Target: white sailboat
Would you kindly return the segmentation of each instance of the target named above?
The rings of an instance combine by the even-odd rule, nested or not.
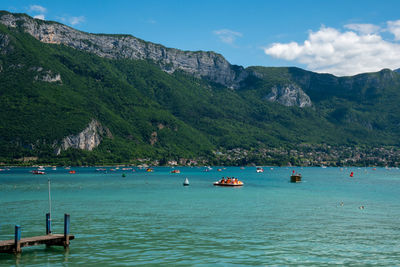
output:
[[[186,177],[183,183],[183,186],[189,186],[189,181],[187,177]]]

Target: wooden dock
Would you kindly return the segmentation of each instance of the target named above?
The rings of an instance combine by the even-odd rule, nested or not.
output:
[[[69,213],[64,215],[64,234],[51,234],[51,222],[50,215],[49,212],[46,216],[46,235],[38,236],[33,237],[21,238],[21,227],[18,225],[15,226],[15,234],[14,239],[10,240],[0,241],[0,253],[22,253],[22,247],[26,247],[39,245],[54,246],[63,246],[64,248],[69,247],[70,240],[74,240],[75,236],[69,233],[70,219]]]
[[[70,235],[67,237],[62,234],[51,234],[49,235],[39,236],[24,238],[20,239],[19,244],[19,250],[16,245],[15,240],[0,241],[0,253],[17,253],[21,252],[22,247],[26,247],[40,245],[42,245],[53,246],[51,245],[69,247],[69,240],[74,240],[74,235]]]

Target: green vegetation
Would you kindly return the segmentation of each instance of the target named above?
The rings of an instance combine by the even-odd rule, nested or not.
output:
[[[23,157],[38,157],[38,162],[65,165],[86,165],[120,163],[136,163],[142,158],[157,160],[165,164],[169,160],[190,159],[205,160],[209,163],[241,164],[264,163],[277,165],[286,163],[301,164],[300,160],[289,154],[284,156],[275,155],[273,159],[263,159],[253,153],[251,157],[234,161],[216,156],[213,151],[227,151],[238,148],[248,151],[272,148],[288,150],[304,145],[328,144],[334,146],[398,146],[399,140],[400,107],[397,103],[400,99],[400,74],[386,70],[380,72],[340,78],[327,74],[318,74],[295,68],[275,68],[253,67],[247,69],[259,73],[246,79],[237,91],[196,78],[183,72],[165,73],[153,62],[141,60],[110,60],[61,45],[45,44],[38,41],[18,28],[10,29],[0,24],[0,162],[8,164],[20,164]],[[111,131],[113,138],[104,137],[100,146],[91,151],[69,149],[56,156],[55,151],[63,137],[78,133],[84,129],[93,118]],[[296,83],[308,94],[313,102],[313,108],[288,107],[269,102],[264,99],[274,85],[283,84]],[[61,81],[47,82],[43,76],[55,77],[56,73],[60,75]]]

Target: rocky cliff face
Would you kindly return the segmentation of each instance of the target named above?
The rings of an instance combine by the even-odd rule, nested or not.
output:
[[[98,146],[101,142],[104,136],[112,138],[112,135],[108,128],[104,127],[96,120],[92,120],[86,128],[81,132],[76,135],[71,135],[64,138],[61,142],[61,146],[57,148],[56,153],[58,156],[62,150],[66,150],[69,148],[73,148],[91,151]]]
[[[169,48],[156,44],[144,41],[129,35],[113,35],[91,34],[85,33],[55,22],[50,22],[34,19],[26,15],[0,12],[0,23],[12,28],[21,27],[23,30],[42,42],[54,44],[63,44],[74,48],[92,53],[102,57],[117,59],[143,59],[152,60],[158,64],[166,72],[171,73],[179,69],[198,77],[206,78],[212,81],[226,86],[232,88],[238,88],[241,81],[248,75],[243,67],[231,65],[224,57],[217,53],[200,51],[194,52]]]
[[[41,67],[33,67],[28,70],[33,71],[37,72],[37,73],[34,78],[35,81],[42,81],[52,83],[57,83],[55,82],[62,83],[61,76],[59,73],[54,73],[53,71],[49,70],[45,70]]]
[[[10,45],[10,37],[8,35],[4,34],[0,34],[0,54],[6,55],[4,54],[6,54],[14,48],[11,46]]]
[[[265,98],[269,101],[273,102],[277,102],[283,105],[288,106],[297,106],[303,108],[313,106],[309,96],[298,86],[294,84],[289,84],[282,86],[274,86],[269,94]]]

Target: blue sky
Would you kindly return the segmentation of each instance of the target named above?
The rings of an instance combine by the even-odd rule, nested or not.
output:
[[[58,21],[83,31],[95,33],[119,33],[130,34],[145,40],[184,50],[201,50],[220,52],[230,63],[246,66],[296,66],[319,72],[327,72],[342,76],[369,71],[375,71],[385,68],[400,68],[400,1],[387,0],[383,1],[306,1],[275,1],[237,0],[225,1],[221,0],[183,1],[174,0],[166,1],[143,0],[109,1],[76,0],[62,1],[1,0],[0,9],[12,12],[26,13],[43,19]]]

